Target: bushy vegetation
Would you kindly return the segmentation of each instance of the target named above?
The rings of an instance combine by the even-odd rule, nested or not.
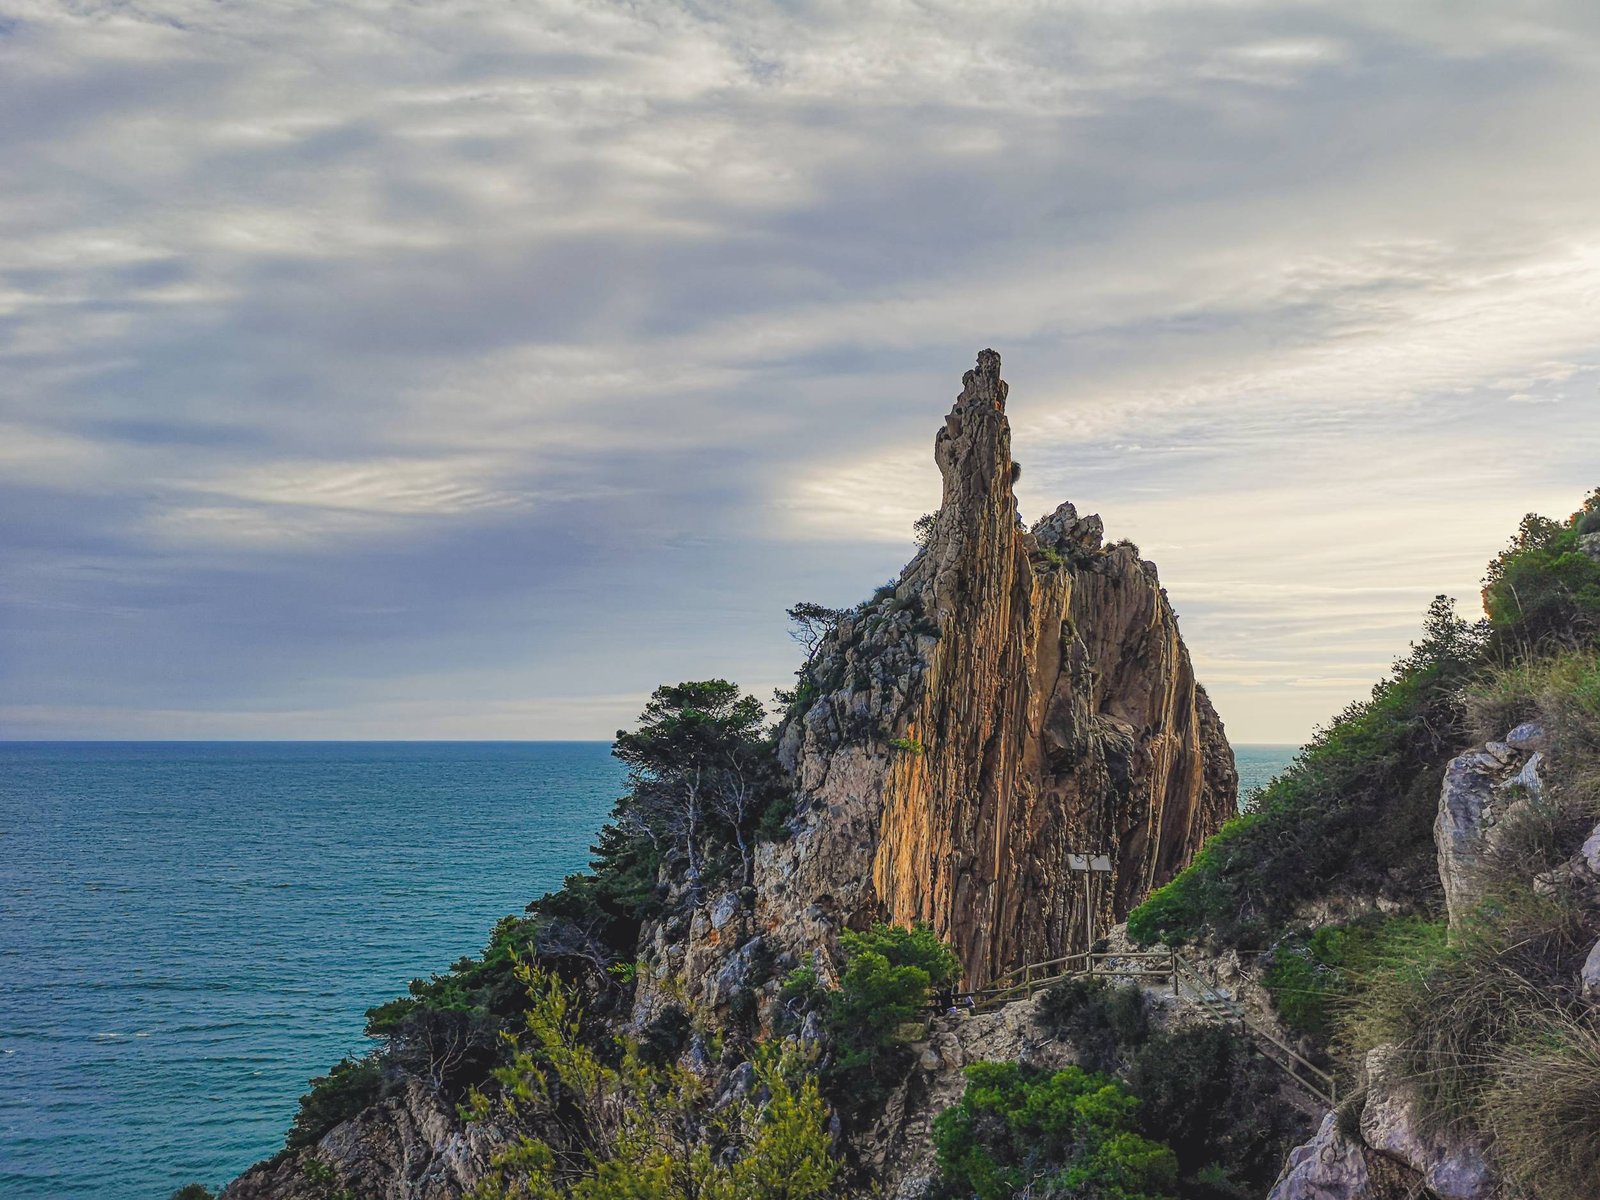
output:
[[[1326,925],[1285,937],[1275,947],[1262,979],[1284,1024],[1292,1030],[1320,1038],[1331,1036],[1342,1010],[1353,1001],[1363,981],[1380,972],[1395,970],[1424,970],[1444,951],[1446,927],[1443,922],[1433,922],[1412,915],[1387,919],[1375,916],[1343,924]]]
[[[377,1059],[371,1056],[358,1059],[343,1059],[325,1075],[311,1079],[311,1091],[300,1098],[298,1110],[286,1139],[288,1150],[313,1146],[333,1127],[355,1115],[381,1098],[385,1087],[385,1072]]]
[[[826,1109],[815,1082],[793,1059],[770,1054],[755,1059],[752,1090],[722,1098],[712,1096],[700,1076],[674,1065],[650,1064],[628,1038],[617,1038],[613,1053],[603,1056],[586,1036],[576,995],[558,976],[520,963],[515,974],[526,985],[528,1002],[521,1029],[512,1038],[513,1060],[496,1071],[497,1095],[474,1090],[467,1109],[478,1120],[494,1114],[519,1134],[493,1161],[490,1173],[471,1194],[474,1200],[812,1200],[833,1195],[840,1167],[830,1152]]]
[[[1186,1200],[1256,1200],[1274,1181],[1288,1146],[1303,1133],[1289,1109],[1277,1100],[1278,1076],[1243,1034],[1211,1024],[1164,1032],[1154,1031],[1146,1014],[1143,990],[1134,984],[1079,977],[1054,986],[1038,1003],[1038,1022],[1051,1036],[1070,1043],[1079,1066],[1120,1076],[1140,1104],[1133,1130],[1172,1149],[1177,1165],[1176,1195]]]
[[[1295,1110],[1280,1099],[1281,1075],[1241,1032],[1220,1026],[1200,1025],[1153,1036],[1135,1052],[1124,1076],[1131,1091],[1141,1099],[1138,1129],[1148,1137],[1160,1139],[1172,1148],[1179,1166],[1178,1195],[1184,1200],[1256,1200],[1272,1187],[1289,1148],[1306,1133]]]
[[[933,1139],[946,1196],[990,1200],[1010,1200],[1014,1197],[1096,1197],[1102,1200],[1165,1200],[1176,1195],[1179,1166],[1171,1149],[1134,1132],[1139,1100],[1116,1080],[1072,1066],[1054,1073],[1009,1062],[978,1063],[966,1068],[967,1086],[961,1101],[935,1118]]]
[[[1097,1072],[1115,1071],[1122,1063],[1122,1048],[1142,1046],[1148,1039],[1150,1031],[1141,989],[1133,983],[1113,984],[1103,978],[1075,977],[1053,986],[1041,999],[1036,1009],[1041,1025],[1053,1036],[1071,1044],[1079,1064]]]
[[[1598,488],[1564,523],[1533,514],[1526,515],[1507,548],[1491,563],[1483,586],[1483,601],[1497,648],[1508,659],[1591,641],[1600,635],[1600,562],[1582,553],[1579,540],[1600,528],[1600,492]]]
[[[1366,700],[1350,706],[1303,749],[1292,765],[1257,796],[1255,809],[1231,821],[1202,847],[1191,866],[1130,914],[1127,931],[1136,942],[1180,945],[1206,934],[1225,944],[1262,949],[1280,933],[1300,905],[1333,891],[1368,892],[1423,907],[1435,901],[1438,889],[1432,834],[1440,772],[1467,736],[1460,689],[1482,663],[1482,634],[1455,615],[1451,601],[1439,596],[1429,608],[1422,638]]]
[[[837,988],[826,988],[813,968],[805,965],[788,974],[778,999],[788,1029],[798,1025],[809,1014],[818,1014],[827,1037],[830,1052],[821,1072],[825,1093],[846,1122],[869,1118],[881,1102],[905,1076],[911,1062],[907,1043],[913,1024],[928,1016],[935,995],[949,991],[960,977],[961,966],[953,951],[926,924],[906,927],[878,924],[863,932],[846,931],[841,937],[846,963]]]

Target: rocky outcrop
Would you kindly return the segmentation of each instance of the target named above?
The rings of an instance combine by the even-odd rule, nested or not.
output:
[[[1435,837],[1439,874],[1452,927],[1458,927],[1475,908],[1482,896],[1481,875],[1484,863],[1495,851],[1496,830],[1517,807],[1542,796],[1543,732],[1539,725],[1527,724],[1516,728],[1502,741],[1492,741],[1457,756],[1446,767],[1435,824]]]
[[[1414,1091],[1399,1070],[1394,1049],[1386,1046],[1371,1050],[1366,1061],[1367,1093],[1358,1124],[1363,1143],[1415,1172],[1440,1200],[1488,1200],[1496,1194],[1496,1178],[1482,1150],[1471,1138],[1428,1128],[1419,1118]]]
[[[1372,1195],[1371,1178],[1367,1165],[1367,1153],[1359,1141],[1349,1136],[1341,1127],[1339,1113],[1331,1110],[1325,1116],[1315,1136],[1291,1152],[1284,1171],[1267,1200],[1359,1200]]]
[[[350,1186],[360,1195],[381,1195],[387,1200],[456,1200],[482,1176],[497,1145],[493,1125],[463,1123],[452,1104],[422,1080],[408,1079],[397,1094],[333,1128],[310,1152],[289,1153],[253,1168],[223,1190],[218,1200],[314,1200]],[[318,1183],[312,1161],[332,1177]]]
[[[1029,531],[1018,521],[1000,356],[984,351],[935,439],[935,458],[943,477],[943,500],[928,545],[874,602],[845,618],[824,644],[810,672],[817,695],[788,723],[782,748],[803,799],[796,838],[769,851],[757,876],[759,922],[790,947],[826,946],[838,928],[877,919],[928,922],[957,947],[970,985],[978,986],[1012,966],[1084,948],[1087,905],[1103,929],[1176,873],[1235,808],[1237,777],[1221,724],[1197,680],[1157,571],[1130,543],[1102,544],[1101,520],[1064,505]],[[1107,854],[1114,870],[1089,893],[1067,861],[1073,853]]]
[[[1130,543],[1103,544],[1102,522],[1065,504],[1028,531],[1018,520],[1000,357],[985,350],[935,439],[944,500],[928,543],[893,584],[840,619],[805,670],[798,699],[780,732],[780,758],[793,779],[797,802],[790,837],[758,847],[751,884],[690,891],[682,880],[662,879],[666,915],[643,930],[628,1030],[637,1034],[669,1007],[732,1021],[735,1004],[769,1031],[781,979],[804,960],[833,975],[840,931],[879,920],[928,922],[955,947],[974,988],[1014,966],[1084,948],[1089,910],[1102,931],[1186,865],[1203,840],[1236,810],[1237,775],[1223,728],[1195,675],[1157,571]],[[495,1135],[492,1123],[467,1127],[423,1084],[412,1080],[403,1094],[332,1130],[315,1151],[339,1180],[397,1200],[453,1200],[482,1170]],[[960,1065],[977,1057],[1029,1057],[1024,1027],[1014,1015],[941,1029],[921,1051],[922,1063],[883,1116],[883,1128],[854,1148],[863,1165],[889,1179],[913,1179],[925,1170],[930,1115],[961,1092]],[[256,1168],[228,1189],[227,1200],[308,1200],[320,1194],[291,1157]],[[727,1072],[698,1033],[682,1062],[718,1088]],[[1089,893],[1069,854],[1106,854],[1112,865]]]
[[[1495,1200],[1498,1182],[1481,1149],[1470,1139],[1427,1128],[1419,1119],[1412,1090],[1396,1070],[1392,1047],[1379,1047],[1367,1055],[1365,1092],[1345,1108],[1327,1113],[1314,1138],[1294,1150],[1267,1200],[1410,1200],[1422,1194],[1442,1200]]]

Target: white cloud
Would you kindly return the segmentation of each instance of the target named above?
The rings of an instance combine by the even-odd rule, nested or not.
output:
[[[497,666],[512,643],[608,694],[635,695],[701,654],[751,677],[784,677],[780,603],[763,624],[745,613],[776,585],[865,592],[909,549],[908,522],[938,501],[930,438],[974,350],[991,343],[1005,354],[1027,509],[1074,498],[1155,556],[1235,731],[1287,740],[1357,692],[1403,643],[1433,590],[1470,591],[1483,560],[1526,508],[1567,509],[1593,474],[1600,158],[1600,15],[1589,5],[1157,0],[1006,6],[958,1],[614,6],[565,0],[387,6],[158,0],[136,6],[20,0],[0,31],[0,421],[0,482],[20,491],[0,562],[27,581],[0,649],[22,704],[140,686],[151,664],[87,619],[40,635],[51,614],[192,612],[161,635],[166,656],[229,655],[228,695],[148,696],[149,712],[250,711],[277,671],[293,671],[317,720],[371,733],[384,712],[336,689],[327,646],[341,645],[345,672],[381,695],[396,645],[430,645],[440,625],[482,633],[449,651]],[[383,618],[343,626],[319,598],[371,586],[407,597]],[[666,661],[617,651],[617,621],[671,627]],[[223,570],[270,588],[284,614],[239,613]],[[577,695],[568,678],[501,667],[504,684]]]

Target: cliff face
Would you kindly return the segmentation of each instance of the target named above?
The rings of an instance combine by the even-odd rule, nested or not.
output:
[[[1018,523],[1000,357],[985,350],[936,438],[935,457],[943,476],[943,502],[933,535],[895,584],[844,617],[818,647],[781,734],[780,756],[798,792],[791,837],[759,846],[751,891],[732,882],[707,895],[664,878],[667,914],[642,931],[629,1027],[636,1034],[669,1007],[729,1018],[734,997],[754,995],[766,1027],[786,971],[805,959],[832,974],[840,930],[880,920],[929,922],[958,949],[970,987],[1022,963],[1084,948],[1085,877],[1068,869],[1068,853],[1108,854],[1114,868],[1095,885],[1096,929],[1104,929],[1178,871],[1235,807],[1237,773],[1219,721],[1198,683],[1154,567],[1129,544],[1102,546],[1100,520],[1063,505],[1029,532]],[[320,1141],[315,1153],[347,1186],[404,1200],[450,1200],[472,1186],[506,1129],[464,1126],[450,1106],[412,1079],[403,1093],[338,1126]],[[323,1192],[293,1157],[257,1167],[226,1189],[227,1200],[313,1200]],[[682,1061],[717,1087],[732,1082],[698,1032]],[[929,1114],[901,1114],[909,1130]]]
[[[936,438],[935,457],[943,476],[943,502],[930,540],[890,592],[847,618],[822,646],[809,674],[817,695],[784,731],[783,753],[803,796],[799,835],[769,852],[758,875],[761,923],[793,946],[816,945],[823,926],[858,925],[873,919],[929,922],[959,950],[969,985],[978,986],[1012,966],[1085,948],[1084,875],[1069,870],[1069,853],[1108,854],[1115,869],[1095,886],[1096,927],[1104,928],[1178,871],[1235,807],[1237,775],[1220,723],[1195,676],[1156,570],[1129,544],[1102,546],[1099,517],[1079,517],[1069,503],[1028,531],[1019,526],[999,355],[984,351]]]

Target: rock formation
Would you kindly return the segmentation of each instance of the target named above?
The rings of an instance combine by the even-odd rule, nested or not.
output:
[[[1069,869],[1069,853],[1109,854],[1114,869],[1095,890],[1096,926],[1103,929],[1176,873],[1236,806],[1237,775],[1219,720],[1196,678],[1156,570],[1127,542],[1103,546],[1100,519],[1063,505],[1028,532],[1019,524],[1000,358],[985,350],[936,437],[935,458],[943,476],[943,499],[929,542],[892,588],[844,620],[822,646],[808,677],[817,694],[788,724],[782,750],[804,797],[798,837],[770,849],[758,881],[762,922],[794,948],[819,944],[832,928],[879,919],[928,922],[957,947],[972,987],[1022,963],[1085,948],[1085,876]]]
[[[1194,673],[1156,569],[1129,542],[1103,546],[1100,520],[1065,504],[1028,531],[1019,522],[999,356],[984,350],[937,436],[934,455],[943,476],[943,504],[928,542],[895,583],[841,618],[813,655],[781,732],[779,758],[792,775],[798,802],[789,837],[760,845],[749,889],[732,880],[708,892],[663,878],[666,913],[643,929],[628,1028],[636,1034],[671,1005],[728,1017],[735,998],[755,996],[761,1026],[767,1029],[783,975],[803,959],[834,975],[840,931],[877,921],[926,921],[954,945],[974,988],[1016,965],[1086,948],[1086,902],[1094,904],[1096,929],[1105,929],[1177,872],[1236,807],[1237,774],[1220,722]],[[407,1200],[453,1200],[478,1176],[496,1132],[468,1128],[413,1079],[404,1093],[334,1128],[315,1150],[341,1181]],[[314,1193],[292,1159],[255,1168],[225,1191],[226,1200],[309,1200]],[[1068,854],[1105,854],[1112,863],[1090,897]],[[928,1125],[927,1097],[902,1114],[892,1141]],[[708,1078],[722,1070],[696,1039],[683,1061]],[[863,1161],[906,1173],[907,1163],[858,1146]],[[943,1087],[959,1092],[959,1076],[951,1072]]]

